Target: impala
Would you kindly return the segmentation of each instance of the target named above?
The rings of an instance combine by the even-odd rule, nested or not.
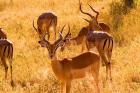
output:
[[[86,42],[86,46],[88,50],[88,51],[94,46],[96,47],[98,51],[100,56],[101,56],[102,59],[105,64],[106,68],[106,79],[108,78],[108,74],[109,72],[109,76],[110,80],[112,80],[111,73],[111,59],[113,47],[113,38],[109,33],[105,32],[93,31],[89,31],[87,37]]]
[[[106,68],[106,77],[108,80],[108,71],[109,73],[110,80],[112,80],[111,73],[111,67],[110,62],[112,53],[113,45],[113,37],[108,33],[101,30],[102,31],[94,31],[97,29],[93,29],[97,26],[93,25],[94,26],[93,28],[89,26],[82,28],[79,33],[76,37],[70,39],[69,41],[71,41],[68,43],[76,45],[82,44],[82,53],[84,49],[85,46],[89,51],[92,47],[96,47],[102,59],[105,64]],[[92,17],[93,16],[88,13],[86,13],[82,11],[81,7],[81,3],[80,5],[80,9],[82,13],[83,12],[83,13],[88,15]],[[95,19],[93,22],[96,22],[97,24],[97,21],[95,21],[96,19],[98,15],[97,13],[96,18],[94,16],[93,19]],[[62,46],[62,47],[64,51],[64,47],[70,44],[65,44],[65,46]],[[93,11],[93,8],[92,9]]]
[[[7,58],[8,60],[10,65],[11,75],[11,85],[13,85],[13,81],[12,72],[12,67],[13,53],[13,46],[12,42],[6,39],[0,39],[0,57],[3,67],[4,65],[5,71],[5,79],[7,79],[8,65],[6,62]]]
[[[39,35],[39,37],[41,40],[45,39],[46,33],[48,36],[48,41],[50,37],[50,34],[49,29],[52,27],[54,31],[55,35],[55,39],[56,37],[56,32],[57,20],[57,16],[52,13],[48,12],[49,13],[43,13],[38,17],[37,24],[37,29],[34,25],[34,20],[33,22],[33,26],[35,30],[36,30]]]
[[[92,52],[86,52],[72,58],[65,58],[61,60],[60,60],[55,56],[56,52],[57,49],[61,46],[62,46],[64,42],[64,38],[62,36],[60,32],[60,38],[57,40],[52,44],[48,41],[46,40],[39,41],[39,42],[42,47],[46,47],[49,53],[49,55],[51,59],[51,63],[53,71],[58,79],[61,81],[61,87],[62,93],[70,93],[70,89],[72,80],[75,79],[82,78],[86,76],[86,72],[87,72],[91,73],[94,78],[96,84],[97,90],[98,93],[100,92],[100,90],[98,85],[99,81],[98,77],[99,77],[100,60],[100,59],[99,55],[96,54]]]
[[[7,35],[6,34],[3,30],[4,29],[0,28],[0,39],[7,39]]]

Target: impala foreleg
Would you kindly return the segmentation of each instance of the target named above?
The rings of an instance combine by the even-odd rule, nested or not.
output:
[[[65,82],[61,82],[61,93],[66,93],[66,83]]]
[[[66,86],[66,93],[70,93],[71,83],[71,81],[67,81]]]
[[[100,66],[100,62],[98,62],[93,65],[91,71],[92,69],[92,75],[94,79],[97,91],[97,93],[100,93],[99,80],[99,72]]]

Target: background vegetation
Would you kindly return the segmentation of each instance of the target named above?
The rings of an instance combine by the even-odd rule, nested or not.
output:
[[[14,80],[16,87],[12,89],[8,81],[4,81],[4,71],[3,66],[0,66],[0,93],[59,93],[60,84],[51,69],[50,61],[48,57],[47,49],[41,48],[37,42],[39,39],[37,34],[32,26],[32,21],[37,19],[41,13],[50,11],[54,13],[58,16],[58,30],[65,24],[70,24],[71,28],[72,35],[75,36],[83,26],[86,26],[87,24],[82,18],[88,17],[82,14],[81,14],[78,8],[79,0],[0,0],[0,27],[4,29],[7,34],[9,39],[13,42],[14,46],[14,57],[13,68]],[[113,78],[112,87],[112,93],[140,93],[140,0],[80,0],[83,4],[83,9],[91,13],[93,12],[90,9],[87,4],[91,4],[94,8],[100,12],[99,19],[100,22],[104,22],[108,24],[111,28],[111,33],[109,33],[113,35],[115,41],[115,45],[113,50],[112,61],[112,74]],[[73,80],[76,81],[72,83],[72,93],[94,93],[94,88],[91,84],[91,77],[87,77],[79,80]],[[63,53],[59,52],[57,54],[59,58],[66,57],[71,57],[79,54],[81,46],[72,46],[71,48],[67,48]],[[101,67],[101,74],[100,79],[102,83],[101,86],[104,93],[111,93],[111,89],[105,81],[105,67]],[[67,28],[65,28],[65,33],[67,32]]]

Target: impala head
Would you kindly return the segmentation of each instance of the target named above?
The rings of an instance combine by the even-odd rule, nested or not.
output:
[[[48,50],[49,56],[52,60],[53,57],[55,57],[56,51],[59,47],[63,47],[65,43],[66,40],[67,42],[67,38],[69,35],[68,34],[70,34],[69,30],[67,34],[65,37],[62,36],[63,28],[64,30],[65,24],[59,33],[60,34],[59,39],[54,42],[53,44],[51,43],[47,40],[46,39],[38,41],[38,42],[42,47],[46,47]]]
[[[92,8],[94,7],[90,7],[92,6],[88,4],[89,6],[92,10],[92,11],[96,13],[96,17],[95,17],[89,13],[84,12],[82,9],[82,5],[80,1],[79,2],[79,8],[81,12],[82,13],[89,16],[91,19],[92,20],[90,20],[83,18],[85,21],[89,23],[88,28],[90,30],[101,30],[101,28],[98,24],[97,17],[98,19],[99,12],[98,12],[94,9]]]

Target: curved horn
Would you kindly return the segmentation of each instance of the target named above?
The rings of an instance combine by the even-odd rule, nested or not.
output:
[[[62,28],[60,32],[59,33],[61,39],[63,39],[62,33],[64,29],[64,27],[67,25],[65,24]]]
[[[70,33],[70,27],[68,23],[68,31],[67,35],[71,34]]]
[[[81,4],[80,0],[79,1],[79,8],[81,12],[82,13],[87,15],[91,17],[92,19],[93,17],[91,14],[87,13],[82,10],[82,5],[81,7],[82,3]]]
[[[38,31],[34,24],[34,19],[33,21],[33,28],[37,31]]]
[[[63,38],[62,33],[59,32],[60,38],[58,38],[62,40]]]
[[[65,39],[71,34],[70,31],[70,26],[68,24],[68,32],[65,37]]]
[[[94,9],[93,8],[90,4],[88,4],[89,6],[92,10],[92,11],[96,13],[96,21],[99,15],[99,12]]]
[[[65,24],[62,28],[60,32],[62,34],[63,31],[65,26],[67,25]]]

